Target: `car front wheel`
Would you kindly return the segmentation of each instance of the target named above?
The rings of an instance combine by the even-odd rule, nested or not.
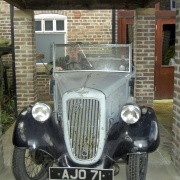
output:
[[[14,175],[17,180],[46,180],[48,176],[48,170],[49,166],[53,164],[52,161],[52,160],[48,155],[43,152],[39,150],[20,149],[20,148],[15,147],[14,149],[13,156],[13,171]]]
[[[146,178],[147,169],[148,161],[148,154],[146,153],[142,153],[144,154],[130,154],[128,158],[126,169],[127,176],[127,180],[145,180]]]

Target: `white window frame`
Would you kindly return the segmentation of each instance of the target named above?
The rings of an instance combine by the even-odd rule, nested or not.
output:
[[[171,11],[176,11],[176,0],[170,0],[170,5]],[[173,7],[173,2],[175,2],[175,7]]]
[[[35,31],[36,34],[64,34],[65,42],[66,44],[67,38],[66,40],[67,36],[66,38],[67,32],[67,16],[56,14],[39,14],[34,16],[35,21],[41,21],[41,31]],[[45,31],[45,20],[52,20],[53,22],[53,31]],[[64,30],[61,30],[57,31],[56,28],[56,21],[59,20],[64,20]],[[42,64],[44,64],[40,62],[39,62],[37,63],[36,64],[38,68],[38,72],[44,72],[45,68]],[[48,63],[43,63],[46,65]]]
[[[41,29],[42,27],[41,31],[34,31],[37,33],[66,33],[67,31],[67,16],[56,14],[38,14],[40,15],[35,15],[35,21],[41,21]],[[47,21],[48,20],[53,21],[53,30],[51,31],[46,31],[45,28],[45,21]],[[64,30],[56,30],[56,21],[59,20],[64,20]]]

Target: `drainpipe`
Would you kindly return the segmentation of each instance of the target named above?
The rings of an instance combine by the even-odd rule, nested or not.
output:
[[[16,84],[16,78],[15,63],[15,55],[14,40],[14,6],[10,5],[10,13],[11,29],[11,36],[12,52],[12,63],[13,79],[13,93],[15,94],[13,94],[15,105],[15,114],[17,117],[18,112],[17,111],[17,99]]]
[[[115,44],[116,42],[116,10],[114,9],[112,9],[112,44]]]

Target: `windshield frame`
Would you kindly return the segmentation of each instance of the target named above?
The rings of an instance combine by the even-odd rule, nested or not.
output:
[[[66,44],[57,44],[53,43],[52,46],[53,52],[52,54],[53,58],[52,56],[53,62],[53,74],[56,73],[67,73],[80,71],[83,72],[83,71],[88,72],[88,71],[91,72],[110,72],[127,73],[132,73],[133,64],[132,63],[132,44],[84,44],[80,43]],[[95,70],[91,69],[87,70],[80,69],[82,70],[56,70],[55,65],[56,67],[56,53],[57,47],[62,47],[60,46],[64,47],[77,46],[81,49],[84,47],[89,47],[87,46],[92,47],[92,46],[103,47],[127,47],[129,50],[129,55],[128,53],[129,59],[129,67],[128,71],[126,70],[127,71],[113,70],[107,70],[109,69],[103,70]],[[83,50],[82,51],[83,53]]]

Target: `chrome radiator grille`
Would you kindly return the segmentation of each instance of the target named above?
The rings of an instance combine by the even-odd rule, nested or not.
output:
[[[76,98],[78,99],[71,99],[67,100],[67,111],[68,125],[70,142],[71,150],[75,157],[75,158],[85,160],[91,159],[96,156],[98,149],[99,141],[100,111],[100,104],[98,100],[94,99],[80,99]]]

